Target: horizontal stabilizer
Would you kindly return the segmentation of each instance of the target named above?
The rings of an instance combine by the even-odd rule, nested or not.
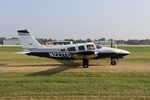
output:
[[[16,54],[27,54],[31,52],[29,51],[25,51],[21,52],[16,52]]]

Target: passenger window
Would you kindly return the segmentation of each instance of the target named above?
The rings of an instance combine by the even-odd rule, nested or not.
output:
[[[87,45],[87,49],[90,50],[95,50],[95,49],[94,45],[90,44],[91,45]]]
[[[85,47],[83,46],[78,46],[78,50],[85,50]]]
[[[61,49],[60,51],[67,51],[65,49]]]
[[[76,48],[74,47],[70,47],[66,49],[68,49],[68,51],[76,51]]]

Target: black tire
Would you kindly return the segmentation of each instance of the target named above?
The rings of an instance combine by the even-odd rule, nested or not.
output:
[[[83,60],[83,68],[88,68],[89,66],[89,59],[85,58]]]
[[[88,68],[90,66],[88,65],[83,65],[83,68]]]
[[[111,60],[111,65],[116,65],[117,64],[116,60]]]

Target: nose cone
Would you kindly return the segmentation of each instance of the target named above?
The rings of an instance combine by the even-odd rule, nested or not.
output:
[[[118,48],[117,53],[123,56],[130,55],[130,52],[126,50],[119,49]]]
[[[130,52],[125,50],[123,50],[123,54],[128,55],[130,55]]]

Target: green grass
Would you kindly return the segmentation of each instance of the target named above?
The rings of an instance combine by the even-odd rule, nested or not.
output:
[[[70,72],[66,73],[61,73],[53,75],[46,75],[46,76],[41,74],[33,75],[33,76],[28,73],[1,73],[0,88],[0,92],[1,96],[12,97],[17,96],[15,97],[22,96],[31,96],[29,97],[37,96],[41,96],[39,97],[46,96],[78,96],[76,97],[85,96],[107,96],[108,98],[113,96],[114,97],[126,97],[124,96],[131,97],[138,97],[136,98],[143,97],[148,97],[150,93],[150,73],[99,73],[92,73],[84,72],[86,73],[77,72],[71,73],[73,72]]]
[[[8,64],[8,69],[11,68],[11,65],[30,65],[55,64],[60,63],[57,61],[50,59],[41,58],[15,54],[15,52],[21,51],[21,47],[0,47],[0,99],[8,99],[15,100],[26,99],[30,100],[35,99],[41,99],[46,100],[52,99],[56,100],[63,99],[78,99],[83,100],[90,99],[88,100],[95,99],[140,99],[138,100],[145,99],[150,99],[150,71],[140,71],[134,72],[136,71],[131,72],[121,71],[103,71],[93,72],[87,69],[77,68],[71,70],[79,69],[79,71],[62,71],[68,68],[64,66],[59,68],[54,68],[46,70],[37,71],[31,72],[33,71],[12,71],[1,71],[5,66],[2,65]],[[126,58],[121,60],[120,63],[128,63],[131,65],[136,63],[139,64],[150,64],[150,47],[118,47],[130,51],[131,55],[126,57]],[[92,60],[92,63],[99,63],[99,60]],[[109,65],[107,59],[104,65]]]
[[[126,46],[120,47],[122,46],[118,47],[118,48],[127,50],[131,52],[131,56],[130,54],[129,56],[125,57],[126,58],[122,60],[127,61],[131,63],[131,62],[134,63],[134,62],[137,63],[150,63],[150,46],[144,46],[146,47],[142,46],[138,46],[136,47],[132,46],[134,47]]]
[[[10,96],[25,96],[23,95],[32,96],[40,96],[44,95],[46,96],[50,96],[57,95],[55,96],[68,95],[76,95],[78,96],[83,95],[87,96],[85,95],[104,96],[102,95],[111,96],[131,96],[133,95],[138,97],[139,96],[149,96],[150,92],[150,73],[144,73],[146,74],[138,73],[88,73],[73,73],[69,72],[67,73],[62,73],[50,76],[40,75],[40,74],[33,76],[28,73],[27,74],[19,73],[1,73],[0,87],[1,89],[0,91],[1,95]]]

